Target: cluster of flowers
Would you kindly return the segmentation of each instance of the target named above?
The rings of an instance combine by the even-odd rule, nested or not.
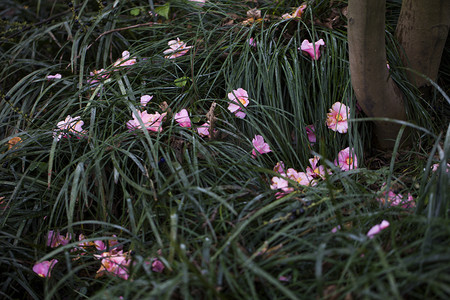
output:
[[[328,175],[332,175],[331,170],[327,170],[323,165],[318,166],[319,158],[318,156],[314,156],[313,158],[309,159],[310,165],[306,168],[306,172],[299,172],[291,167],[285,171],[285,167],[282,161],[277,163],[273,170],[282,176],[274,176],[272,179],[271,189],[280,191],[276,193],[277,198],[279,198],[294,191],[294,187],[289,185],[289,180],[296,182],[301,186],[313,186],[317,184],[319,180],[324,179]],[[345,171],[357,168],[357,158],[353,150],[348,147],[339,152],[337,160],[335,160],[334,164],[344,171]]]
[[[79,243],[73,248],[71,252],[76,252],[76,256],[72,260],[78,260],[81,256],[92,253],[95,259],[101,260],[101,266],[96,273],[97,278],[106,274],[121,278],[125,280],[129,278],[129,268],[131,260],[129,251],[124,252],[121,246],[116,239],[109,240],[106,244],[102,240],[88,241],[84,235],[80,234],[78,239]],[[46,246],[53,248],[63,245],[64,246],[68,244],[73,237],[68,233],[64,236],[58,233],[60,232],[48,231]],[[58,263],[58,259],[51,259],[53,260],[38,262],[33,267],[33,271],[41,277],[50,277],[52,268]],[[165,268],[161,261],[157,258],[153,258],[145,263],[151,264],[152,271],[161,273]],[[117,236],[113,235],[112,237],[114,238]],[[94,253],[101,253],[99,254],[93,254]]]

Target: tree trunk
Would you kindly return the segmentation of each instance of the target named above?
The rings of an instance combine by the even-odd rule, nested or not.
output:
[[[402,56],[402,60],[404,65],[430,78],[434,81],[436,80],[441,59],[450,26],[450,0],[403,0],[402,6],[396,30],[396,35],[404,52]],[[408,76],[411,82],[418,87],[425,86],[428,82],[425,78],[412,72],[408,72]]]
[[[386,64],[385,37],[385,15],[386,5],[385,0],[349,0],[348,5],[348,37],[351,80],[354,91],[359,104],[368,117],[381,117],[399,120],[406,120],[406,112],[402,93],[390,77]],[[392,149],[401,126],[391,122],[376,121],[374,129],[374,141],[376,147],[384,149]]]

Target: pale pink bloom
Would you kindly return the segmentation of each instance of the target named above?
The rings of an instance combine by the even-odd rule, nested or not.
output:
[[[197,5],[202,7],[203,6],[205,5],[206,0],[188,0],[192,2],[193,2]]]
[[[160,273],[162,273],[165,268],[164,264],[158,259],[154,259],[152,263],[152,271]]]
[[[293,191],[293,188],[289,188],[288,185],[289,185],[287,180],[283,178],[279,177],[273,177],[272,180],[271,189],[273,190],[280,189],[288,193]],[[283,175],[282,173],[281,175]]]
[[[291,280],[291,276],[279,276],[278,280],[282,282],[289,282]]]
[[[265,144],[264,138],[260,135],[255,135],[254,139],[252,141],[253,147],[256,148],[252,150],[252,154],[255,158],[257,155],[257,151],[259,154],[263,154],[271,152],[271,150],[268,144],[266,142]]]
[[[287,171],[287,177],[292,180],[295,181],[301,185],[305,186],[309,186],[313,180],[313,178],[304,172],[298,172],[294,169],[293,168],[289,168]]]
[[[141,129],[142,128],[138,118],[139,117],[144,125],[144,127],[148,130],[156,132],[161,132],[162,128],[161,124],[167,113],[160,114],[156,111],[155,114],[149,114],[145,111],[142,112],[138,111],[138,115],[137,117],[134,113],[133,116],[133,120],[128,121],[127,123],[127,127],[131,130],[137,129]]]
[[[175,114],[174,117],[176,122],[182,127],[191,127],[191,121],[189,117],[188,111],[186,109],[182,109],[180,112]]]
[[[249,45],[253,47],[256,47],[257,46],[256,42],[253,37],[250,37],[247,42],[248,42]]]
[[[285,173],[285,166],[283,161],[280,161],[274,166],[273,171],[281,174],[284,173]]]
[[[51,271],[55,264],[59,262],[58,261],[57,259],[53,259],[50,261],[45,261],[38,263],[36,263],[33,267],[33,271],[39,275],[41,277],[50,277],[51,275]]]
[[[197,131],[200,136],[209,136],[210,132],[209,134],[209,129],[210,125],[209,122],[207,122],[202,125],[198,127],[197,126]]]
[[[323,40],[323,39],[318,40],[315,44],[309,42],[309,40],[305,39],[302,43],[300,48],[298,49],[307,52],[311,57],[314,61],[315,60],[319,59],[320,55],[320,49],[319,51],[320,46],[324,46],[325,44]]]
[[[165,58],[171,59],[185,55],[192,46],[186,46],[186,43],[180,41],[178,37],[177,40],[169,40],[168,44],[170,48],[164,51],[163,53],[166,54]],[[171,55],[166,55],[169,54]]]
[[[68,244],[72,237],[71,234],[67,233],[66,236],[60,235],[59,232],[55,232],[51,230],[50,230],[47,235],[47,241],[46,245],[53,248],[62,245],[64,246]]]
[[[313,125],[307,125],[306,127],[306,131],[309,142],[312,144],[316,143],[315,126]]]
[[[306,171],[307,175],[308,175],[313,178],[320,178],[325,179],[326,173],[325,167],[323,166],[318,166],[318,162],[320,158],[317,156],[312,157],[314,158],[309,159],[309,160],[311,167],[307,167]],[[329,171],[328,174],[331,174],[331,171]]]
[[[100,255],[94,255],[97,259],[101,259],[101,264],[102,264],[100,268],[97,272],[97,276],[101,276],[108,273],[115,276],[126,280],[129,276],[128,271],[128,267],[131,261],[128,257],[128,252],[123,253],[123,251],[113,252],[104,252]]]
[[[332,233],[336,233],[337,231],[341,229],[341,226],[339,225],[335,227],[331,230]]]
[[[229,93],[228,92],[228,97],[231,102],[230,103],[228,107],[229,112],[235,113],[236,116],[240,118],[244,118],[246,114],[242,111],[242,107],[247,107],[249,103],[249,100],[247,91],[241,88],[236,89],[238,90],[233,90],[233,92]]]
[[[103,69],[99,69],[101,70],[94,70],[92,73],[91,71],[89,77],[87,80],[88,85],[92,86],[91,87],[91,89],[95,89],[96,86],[99,81],[109,78],[110,74],[110,73]]]
[[[48,80],[57,79],[61,79],[62,77],[62,75],[58,73],[59,74],[52,75],[48,75],[47,78]]]
[[[371,240],[375,235],[379,234],[379,233],[390,225],[388,221],[384,220],[381,223],[374,226],[368,231],[367,235]]]
[[[66,133],[83,134],[86,132],[81,128],[84,124],[83,120],[82,122],[80,116],[77,116],[73,118],[69,115],[68,115],[64,121],[61,121],[57,123],[58,130],[57,128],[54,132],[52,136],[57,137],[58,142],[62,137],[66,137],[68,136],[64,134]]]
[[[127,51],[123,51],[122,53],[122,57],[117,60],[113,65],[114,66],[119,67],[130,66],[136,63],[136,57],[130,58],[130,53]]]
[[[141,106],[146,106],[149,101],[151,101],[151,100],[153,97],[154,96],[144,95],[142,96],[141,96],[140,100]]]
[[[326,123],[329,129],[336,131],[340,133],[346,133],[348,129],[348,124],[347,120],[350,113],[350,109],[346,107],[347,106],[339,102],[337,102],[332,105],[332,107],[327,115],[327,118]]]
[[[405,201],[402,196],[403,195],[394,193],[392,190],[388,190],[386,194],[386,190],[382,193],[383,197],[377,198],[377,201],[384,205],[385,203],[386,205],[386,199],[389,206],[400,206],[403,208],[411,208],[415,207],[415,203],[414,199],[410,193],[408,193],[408,197]],[[385,183],[382,185],[385,186]]]
[[[431,169],[433,172],[437,171],[440,165],[440,163],[435,163],[437,164],[433,164]],[[447,163],[447,166],[446,173],[448,173],[450,169],[450,163]]]
[[[335,159],[335,165],[339,167],[340,167],[340,169],[345,171],[358,168],[357,167],[357,158],[352,147],[351,153],[352,151],[352,154],[350,157],[350,148],[348,147],[339,152],[338,154],[338,158],[337,162]]]

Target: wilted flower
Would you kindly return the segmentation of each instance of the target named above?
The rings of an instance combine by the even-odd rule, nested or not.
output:
[[[52,230],[50,230],[47,235],[47,241],[46,245],[53,248],[59,246],[59,245],[63,245],[63,246],[68,244],[72,237],[70,233],[67,233],[66,236],[60,235],[58,231],[56,232],[55,232]]]
[[[350,148],[348,147],[339,152],[338,154],[338,158],[337,162],[335,159],[335,165],[337,165],[342,170],[347,171],[345,170],[356,169],[357,167],[357,158],[352,147],[352,155],[350,155]]]
[[[318,40],[315,44],[309,42],[309,40],[305,39],[302,43],[300,48],[298,49],[307,52],[311,57],[313,60],[317,60],[320,56],[320,52],[319,47],[325,45],[323,39]]]
[[[174,117],[176,122],[182,127],[191,127],[191,121],[189,117],[188,111],[186,109],[182,109],[180,112],[175,114]]]
[[[315,126],[313,125],[307,125],[306,127],[306,131],[309,142],[313,145],[315,143],[316,143]]]
[[[271,152],[271,150],[268,144],[266,142],[265,144],[264,138],[260,135],[255,135],[254,140],[253,138],[252,143],[255,149],[252,150],[252,154],[255,158],[257,155],[257,151],[259,154],[263,154]]]
[[[33,267],[33,271],[39,275],[41,277],[50,277],[51,275],[51,271],[55,264],[59,262],[58,261],[57,259],[53,259],[50,261],[43,261],[39,263],[36,263]]]
[[[141,96],[140,101],[141,106],[146,106],[149,101],[154,97],[152,96],[146,95],[142,95],[144,96]]]
[[[77,116],[73,118],[69,115],[68,115],[64,121],[61,121],[57,123],[57,125],[58,129],[54,131],[53,136],[57,138],[58,142],[62,137],[67,137],[64,133],[64,132],[77,134],[84,134],[85,132],[82,128],[85,122],[81,121],[81,116]]]
[[[332,105],[332,107],[327,115],[327,118],[326,123],[329,129],[336,131],[340,133],[346,133],[348,130],[348,124],[347,120],[348,116],[350,113],[350,109],[348,108],[343,104],[339,102],[337,102]]]
[[[136,63],[136,57],[130,58],[130,53],[127,51],[123,51],[122,53],[122,57],[117,60],[113,65],[114,66],[119,67],[130,66]]]
[[[163,120],[167,113],[160,114],[156,111],[155,114],[149,114],[145,111],[143,112],[137,111],[138,115],[137,117],[134,113],[133,116],[133,120],[128,121],[127,123],[127,127],[131,130],[137,129],[141,129],[142,128],[138,118],[139,117],[144,125],[144,127],[148,130],[156,132],[161,132],[162,128],[161,124]]]
[[[166,54],[165,58],[171,59],[185,55],[192,46],[186,46],[186,43],[180,41],[178,37],[177,40],[169,40],[168,44],[170,48],[164,51],[163,53]],[[166,55],[169,54],[171,55]]]
[[[377,234],[379,234],[382,230],[386,228],[390,225],[388,221],[384,220],[381,223],[376,225],[371,228],[367,234],[367,236],[371,239]]]
[[[10,150],[16,145],[18,144],[23,140],[19,137],[14,137],[12,138],[7,142],[8,146],[8,150]]]
[[[233,113],[235,113],[235,116],[239,118],[243,118],[247,115],[242,111],[242,106],[244,107],[248,106],[249,102],[248,95],[247,91],[241,88],[236,89],[238,90],[233,90],[233,92],[229,93],[228,92],[228,97],[231,102],[228,107],[228,110]]]
[[[48,80],[57,79],[61,79],[62,77],[62,75],[58,73],[59,74],[52,75],[48,75],[47,78]]]
[[[116,252],[104,252],[100,255],[94,255],[97,259],[101,259],[101,264],[102,264],[100,268],[97,272],[97,276],[99,277],[105,274],[110,274],[117,277],[127,280],[129,276],[128,271],[128,267],[131,261],[128,257],[128,252],[123,253],[123,251]]]
[[[283,14],[282,17],[284,19],[301,18],[302,15],[307,6],[307,4],[302,4],[296,9],[294,13],[290,14]]]
[[[385,191],[382,193],[382,197],[377,198],[377,201],[384,205],[386,203],[386,199],[389,206],[400,206],[403,208],[411,208],[415,207],[415,204],[414,199],[410,193],[408,193],[408,197],[405,201],[402,196],[403,195],[394,193],[392,190]],[[384,183],[382,187],[383,187],[387,184],[385,183]]]

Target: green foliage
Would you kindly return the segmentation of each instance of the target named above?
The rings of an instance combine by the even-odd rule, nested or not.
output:
[[[448,298],[450,258],[448,252],[450,237],[448,213],[449,173],[445,172],[450,150],[450,129],[440,134],[438,124],[433,124],[416,91],[405,80],[392,34],[388,34],[388,52],[392,75],[409,100],[409,113],[418,124],[407,124],[421,137],[412,151],[395,153],[374,171],[372,167],[385,158],[370,154],[370,125],[363,119],[353,96],[348,67],[345,16],[330,29],[316,23],[315,18],[325,21],[333,8],[340,11],[346,6],[344,1],[309,1],[301,20],[281,20],[280,15],[294,11],[299,1],[209,1],[202,7],[188,1],[102,1],[46,2],[5,1],[0,4],[4,37],[0,42],[2,100],[0,106],[0,296],[6,299],[116,298],[133,299],[159,298],[288,299],[331,296],[361,298]],[[101,262],[93,257],[95,249],[82,257],[73,251],[82,232],[90,242],[116,239],[124,251],[133,251],[129,280],[107,275],[95,277]],[[313,155],[320,155],[322,164],[334,173],[313,187],[297,188],[294,192],[279,198],[270,187],[274,164],[283,160],[286,167],[304,171]],[[160,132],[129,130],[126,125],[140,107],[141,95],[153,95],[146,108],[149,113],[167,113]],[[342,135],[326,127],[326,114],[335,101],[347,104],[351,112],[349,131]],[[240,87],[247,90],[251,101],[242,120],[229,113],[227,94]],[[416,197],[417,207],[410,210],[379,203],[383,190]],[[359,169],[342,172],[333,164],[339,150],[353,146],[358,157]],[[82,134],[65,133],[58,142],[57,124],[68,116],[79,116],[84,123]],[[303,39],[326,41],[320,60],[313,60],[298,49]],[[178,38],[191,47],[185,55],[172,59],[164,58],[169,41]],[[72,234],[70,243],[54,248],[45,246],[49,229]],[[31,269],[36,262],[55,258],[59,261],[49,278],[40,278]],[[273,152],[252,158],[252,140],[255,135],[262,135]],[[216,133],[211,138],[199,135],[195,128],[212,119],[210,112],[214,112]],[[182,128],[174,120],[174,113],[188,109],[194,128]],[[386,219],[392,225],[373,239],[366,237],[368,229]],[[263,18],[243,26],[248,8],[259,7]],[[113,65],[126,49],[137,63],[121,67]],[[317,143],[311,145],[304,129],[306,125],[315,124]],[[162,273],[152,271],[151,258],[158,258],[166,267]],[[90,73],[102,69],[111,74],[106,78]],[[9,148],[8,141],[18,136],[22,141]],[[62,79],[47,80],[47,75],[61,73]],[[438,161],[441,167],[435,172],[430,169]],[[248,43],[249,37],[255,38],[255,48]]]

